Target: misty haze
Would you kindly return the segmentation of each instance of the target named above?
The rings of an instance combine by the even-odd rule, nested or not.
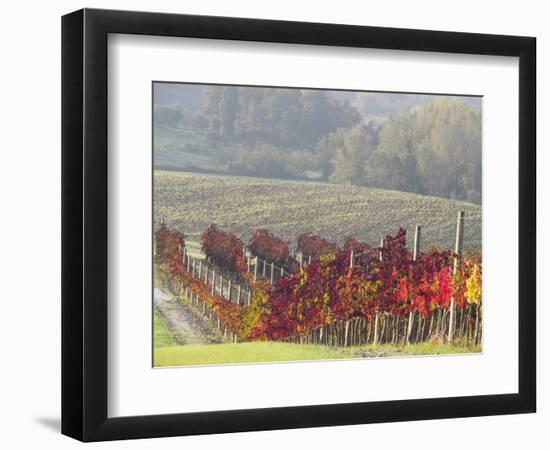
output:
[[[154,163],[156,169],[160,169],[269,178],[318,181],[337,184],[374,187],[481,203],[481,98],[412,94],[224,86],[171,83],[154,83]]]

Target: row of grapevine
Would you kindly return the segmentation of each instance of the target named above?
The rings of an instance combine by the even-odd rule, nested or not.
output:
[[[218,229],[215,225],[211,224],[202,234],[202,249],[207,258],[220,268],[232,273],[242,273],[246,271],[246,265],[244,261],[244,244],[238,237],[231,233],[224,232],[223,230]]]
[[[322,255],[330,253],[336,253],[338,250],[338,246],[318,236],[311,233],[303,233],[297,239],[296,249],[298,251],[314,260],[318,260]]]
[[[422,321],[436,321],[440,326],[425,330],[418,338],[423,340],[446,335],[450,322],[449,309],[452,298],[457,308],[455,337],[479,336],[479,307],[468,308],[470,304],[478,305],[481,301],[481,263],[475,256],[462,259],[460,269],[454,276],[451,268],[455,256],[447,251],[422,254],[415,261],[405,245],[406,230],[400,230],[395,236],[387,236],[383,247],[373,249],[363,244],[361,253],[343,252],[327,254],[290,276],[279,280],[269,293],[269,302],[264,305],[263,313],[252,331],[252,338],[269,339],[303,339],[317,331],[321,334],[323,327],[339,322],[344,323],[362,318],[372,325],[372,342],[396,342],[405,340]],[[383,334],[382,329],[387,322],[391,322],[391,327],[397,329],[390,335]],[[343,340],[345,345],[351,344],[347,337],[350,324],[344,325]]]
[[[287,265],[289,262],[290,254],[288,242],[281,239],[271,234],[268,230],[262,229],[258,229],[251,238],[248,247],[254,255],[258,255],[275,264],[283,266]]]
[[[185,246],[184,235],[178,231],[169,229],[162,223],[155,233],[155,258],[159,268],[167,278],[171,290],[178,295],[197,298],[208,307],[208,312],[223,324],[224,330],[235,336],[239,334],[241,323],[242,308],[223,297],[222,292],[216,292],[200,279],[193,275],[193,271],[188,270],[185,254]]]

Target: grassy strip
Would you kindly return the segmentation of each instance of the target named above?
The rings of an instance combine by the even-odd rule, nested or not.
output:
[[[432,355],[458,354],[471,353],[477,353],[481,352],[481,346],[467,346],[461,343],[445,344],[430,342],[423,342],[421,343],[407,345],[383,344],[378,344],[375,346],[371,344],[359,347],[351,347],[348,349],[342,349],[341,351],[348,354],[348,357],[354,357],[361,356],[361,352],[371,352],[376,356],[395,356],[404,355],[409,356]]]
[[[248,343],[196,345],[187,345],[161,348],[155,349],[154,360],[155,366],[171,366],[217,364],[227,364],[307,360],[331,359],[347,357],[337,350],[321,346],[296,344],[276,342],[250,342]]]
[[[176,335],[170,327],[168,320],[164,316],[160,314],[155,307],[153,328],[154,330],[154,335],[155,357],[157,352],[157,348],[170,347],[176,346],[180,344],[179,340],[178,340]]]
[[[250,343],[194,345],[168,346],[156,348],[154,353],[155,357],[154,365],[158,367],[165,366],[202,365],[211,364],[226,364],[297,361],[341,359],[388,356],[409,355],[428,355],[469,353],[479,352],[480,348],[467,347],[459,344],[448,345],[444,344],[424,343],[400,347],[388,344],[381,345],[344,348],[333,348],[316,345],[305,345],[277,342],[248,342]]]

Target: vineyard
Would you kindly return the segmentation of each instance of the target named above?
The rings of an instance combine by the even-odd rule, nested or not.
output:
[[[406,230],[402,228],[387,236],[376,246],[347,237],[341,246],[311,233],[303,233],[297,237],[294,248],[285,240],[264,229],[254,231],[246,244],[235,234],[210,225],[202,232],[201,239],[203,257],[192,256],[188,251],[183,233],[162,223],[155,231],[155,262],[167,277],[171,291],[187,301],[223,335],[226,342],[267,341],[323,345],[329,347],[398,344],[402,345],[434,341],[449,342],[460,341],[473,346],[480,345],[482,334],[481,281],[483,276],[480,252],[462,252],[464,213],[459,213],[455,251],[441,250],[435,247],[420,253],[420,227],[416,228],[411,251],[407,244],[408,238]]]

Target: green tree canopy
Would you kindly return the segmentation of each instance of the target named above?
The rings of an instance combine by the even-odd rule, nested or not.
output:
[[[359,124],[352,128],[341,128],[329,135],[327,141],[324,145],[331,151],[333,155],[331,160],[334,170],[328,179],[332,182],[346,184],[361,185],[366,183],[366,178],[365,167],[366,163],[375,150],[377,142],[376,132],[373,128],[363,124]]]
[[[407,114],[393,117],[384,123],[380,133],[380,142],[374,157],[367,163],[367,183],[382,187],[404,190],[477,202],[481,201],[481,115],[458,99],[436,98],[435,100]]]
[[[321,137],[339,128],[352,126],[360,120],[360,115],[349,103],[340,101],[322,91],[275,88],[271,89],[244,87],[208,86],[204,91],[204,112],[210,119],[210,132],[219,137],[233,137],[237,140],[248,143],[268,143],[277,147],[293,149],[313,149]]]

